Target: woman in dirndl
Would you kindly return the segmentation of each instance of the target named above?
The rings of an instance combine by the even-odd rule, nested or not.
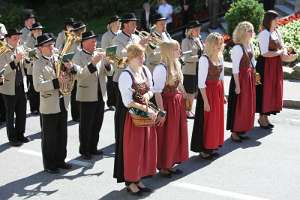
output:
[[[125,120],[122,137],[119,137],[118,144],[123,146],[122,151],[115,152],[116,154],[123,154],[117,158],[122,160],[114,163],[123,163],[124,169],[114,166],[119,170],[123,170],[118,173],[118,182],[122,182],[122,176],[119,174],[123,175],[124,180],[127,187],[127,191],[134,195],[143,195],[143,193],[151,192],[152,190],[144,185],[141,181],[143,177],[151,176],[156,173],[157,138],[156,134],[156,130],[154,126],[139,127],[134,124],[133,119],[128,110],[131,108],[135,108],[148,113],[149,117],[157,117],[154,111],[146,105],[147,103],[153,95],[151,91],[152,87],[152,77],[150,72],[147,67],[143,66],[145,58],[144,53],[144,49],[138,44],[133,44],[127,47],[127,56],[128,54],[127,62],[128,64],[125,70],[121,74],[119,78],[118,86],[120,90],[121,96],[125,108]],[[136,94],[142,95],[142,98],[136,98]]]
[[[187,122],[185,108],[185,99],[186,93],[183,86],[183,76],[181,70],[181,66],[178,60],[180,56],[180,46],[178,42],[174,40],[163,42],[160,45],[161,63],[154,68],[153,75],[153,79],[154,85],[153,90],[155,94],[155,99],[159,109],[166,111],[166,116],[159,118],[158,122],[157,133],[158,144],[157,167],[160,171],[160,175],[170,178],[175,174],[180,174],[183,172],[178,169],[174,169],[174,165],[182,162],[188,159],[188,135]]]
[[[226,101],[224,95],[223,76],[224,78],[223,56],[222,54],[224,46],[224,41],[222,35],[214,32],[208,35],[205,42],[204,55],[201,56],[199,60],[198,73],[198,85],[199,91],[197,99],[196,110],[191,143],[191,150],[195,152],[199,152],[201,158],[209,160],[218,155],[215,151],[224,144],[224,104]]]
[[[257,85],[256,95],[257,99],[256,104],[256,112],[260,114],[258,121],[261,128],[266,129],[270,129],[274,127],[274,125],[270,123],[268,116],[279,113],[282,109],[283,105],[283,70],[282,65],[281,56],[287,54],[280,32],[277,29],[277,19],[279,15],[276,11],[270,10],[265,13],[262,25],[263,29],[258,35],[258,40],[261,54],[257,60],[256,70],[260,75],[262,84]]]
[[[233,33],[233,41],[235,44],[231,52],[232,66],[232,75],[230,83],[228,102],[227,119],[227,130],[231,130],[231,140],[235,142],[242,142],[242,139],[246,139],[249,137],[244,135],[247,132],[254,128],[254,123],[256,104],[256,89],[255,68],[254,68],[256,61],[255,62],[254,52],[252,44],[252,39],[254,34],[254,30],[253,25],[249,22],[245,21],[239,23],[235,29]]]

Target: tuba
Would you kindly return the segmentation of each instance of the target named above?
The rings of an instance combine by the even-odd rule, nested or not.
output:
[[[62,60],[64,55],[68,53],[73,45],[74,44],[79,41],[78,37],[75,34],[67,32],[66,34],[66,38],[65,43],[59,55],[58,61],[55,64],[56,74],[60,87],[60,91],[63,96],[70,95],[73,89],[75,81],[75,75],[71,73],[71,70],[66,68],[63,64],[63,62]]]
[[[7,46],[5,42],[1,41],[0,42],[0,55],[1,55],[10,51],[12,50]]]

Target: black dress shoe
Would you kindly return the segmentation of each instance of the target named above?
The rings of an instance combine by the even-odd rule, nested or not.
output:
[[[68,163],[61,163],[63,164],[59,164],[58,167],[58,168],[65,169],[71,169],[72,167],[72,165]]]
[[[238,135],[238,139],[235,138],[231,135],[230,137],[233,142],[240,143],[243,141],[241,139]]]
[[[22,145],[23,143],[19,141],[10,141],[9,143],[11,146],[18,147]]]
[[[270,128],[274,128],[274,125],[270,123],[268,123],[268,125]]]
[[[115,111],[115,107],[113,106],[109,106],[108,109],[110,111]]]
[[[80,119],[78,118],[74,119],[71,120],[75,122],[80,122]]]
[[[138,186],[138,187],[140,190],[141,191],[147,193],[152,193],[153,191],[153,189],[146,187],[142,187]]]
[[[204,153],[206,154],[205,156],[203,152],[200,152],[199,156],[203,159],[208,160],[212,160],[213,158],[214,157],[210,154],[208,154]]]
[[[251,138],[249,136],[245,135],[239,135],[239,138],[243,140],[249,140]]]
[[[92,156],[88,154],[84,154],[83,153],[82,158],[86,160],[91,160],[92,158]]]
[[[158,174],[162,177],[167,178],[172,178],[172,173],[171,172],[167,173],[158,172],[160,173]]]
[[[183,173],[183,171],[179,169],[174,169],[176,170],[167,170],[172,174],[178,175]]]
[[[127,192],[132,195],[137,196],[143,196],[143,194],[142,190],[136,191],[138,192],[133,192],[128,186],[127,188]]]
[[[39,112],[37,111],[33,111],[32,110],[31,115],[35,116],[39,115]]]
[[[59,169],[55,168],[56,169],[45,169],[44,171],[51,174],[58,174],[60,172]]]
[[[27,143],[31,141],[28,137],[24,137],[24,136],[18,140],[23,143]]]
[[[103,155],[103,151],[102,150],[98,150],[90,153],[93,155]]]

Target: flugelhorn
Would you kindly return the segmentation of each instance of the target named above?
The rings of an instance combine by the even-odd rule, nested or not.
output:
[[[111,63],[115,64],[117,68],[121,69],[125,68],[125,66],[127,58],[125,57],[120,57],[115,54],[109,53],[105,53],[105,58]],[[99,52],[104,52],[104,49],[100,48],[97,48],[96,51]]]
[[[150,33],[145,31],[140,31],[136,30],[135,33],[142,39],[144,39],[149,38],[149,42],[148,44],[151,49],[153,49],[157,48],[160,44],[160,43],[164,42],[160,39],[160,36],[155,32]]]

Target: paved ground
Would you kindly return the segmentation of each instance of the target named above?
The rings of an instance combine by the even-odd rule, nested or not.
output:
[[[300,111],[285,109],[278,115],[271,118],[275,125],[275,129],[271,132],[255,128],[250,134],[251,140],[238,144],[233,143],[228,139],[229,132],[225,133],[226,139],[224,147],[220,151],[221,155],[218,159],[211,162],[201,160],[195,153],[190,153],[190,160],[177,167],[185,171],[183,175],[169,179],[164,179],[158,176],[146,179],[144,183],[157,190],[152,194],[143,198],[153,200],[186,200],[230,200],[234,199],[243,200],[254,200],[277,199],[296,200],[300,199],[300,159],[299,155],[300,127]],[[104,124],[101,133],[99,146],[105,153],[103,157],[94,158],[90,163],[80,159],[78,152],[78,124],[69,123],[68,152],[69,162],[74,164],[74,168],[70,171],[63,171],[58,175],[50,175],[43,172],[41,156],[40,130],[38,117],[27,117],[27,134],[33,141],[18,148],[8,147],[5,126],[0,129],[0,200],[13,199],[32,199],[94,200],[99,199],[108,200],[137,199],[126,193],[123,184],[117,184],[112,177],[114,149],[113,120],[113,112],[106,112]],[[194,121],[188,120],[190,135]]]

